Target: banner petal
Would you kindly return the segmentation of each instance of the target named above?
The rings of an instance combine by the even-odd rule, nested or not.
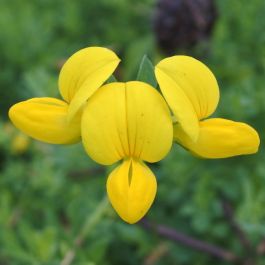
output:
[[[183,129],[192,140],[196,141],[199,131],[198,120],[207,117],[213,113],[217,106],[219,99],[219,88],[216,80],[212,72],[208,68],[208,67],[201,62],[189,56],[173,56],[160,61],[155,68],[155,73],[162,92],[165,98],[173,112],[177,120]]]
[[[69,112],[69,120],[71,120],[78,110],[95,91],[109,78],[119,64],[120,60],[114,52],[106,48],[98,47],[89,47],[81,50],[72,55],[66,62],[62,68],[59,77],[59,89],[62,96],[70,105]]]
[[[155,162],[161,160],[169,151],[172,145],[173,135],[173,128],[169,111],[167,106],[161,95],[152,87],[142,82],[135,81],[126,83],[111,83],[100,88],[89,100],[85,108],[81,124],[82,137],[85,148],[88,154],[97,162],[103,164],[112,164],[125,157],[133,157],[150,162]]]

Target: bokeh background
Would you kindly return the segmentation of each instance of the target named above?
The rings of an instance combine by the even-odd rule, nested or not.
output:
[[[196,0],[133,0],[82,0],[78,1],[52,0],[0,0],[0,107],[1,111],[0,130],[0,265],[7,265],[182,265],[219,265],[224,264],[265,265],[265,155],[264,151],[265,83],[265,0],[222,0],[218,1]],[[148,55],[154,64],[168,55],[177,54],[191,55],[205,62],[217,76],[221,92],[221,100],[215,115],[249,123],[257,129],[262,140],[259,154],[220,160],[204,160],[194,157],[177,145],[173,146],[171,153],[161,162],[152,166],[158,180],[158,191],[156,199],[144,222],[134,225],[125,224],[108,205],[105,198],[105,182],[109,170],[96,164],[85,153],[80,144],[72,146],[53,146],[35,141],[22,134],[11,125],[7,116],[8,108],[16,102],[36,96],[58,96],[57,81],[59,71],[64,61],[73,53],[82,47],[99,45],[111,48],[123,59],[115,76],[123,81],[136,79],[138,68],[144,54]]]

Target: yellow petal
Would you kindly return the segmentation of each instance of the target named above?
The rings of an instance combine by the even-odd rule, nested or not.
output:
[[[119,63],[120,60],[115,53],[108,49],[99,47],[90,47],[81,50],[72,55],[66,62],[62,68],[60,73],[59,80],[59,86],[60,92],[65,101],[70,102],[69,115],[69,119],[70,121],[73,117],[88,98],[105,82],[114,71]]]
[[[174,126],[174,139],[182,145],[193,153],[201,157],[206,158],[225,158],[240,155],[252,154],[257,152],[260,142],[259,137],[256,131],[251,127],[247,124],[219,118],[213,119],[208,119],[204,121],[200,122],[200,133],[197,142],[195,143],[191,141],[179,126]]]
[[[129,153],[126,121],[125,86],[123,83],[111,83],[100,88],[89,100],[84,110],[81,125],[82,140],[87,153],[97,162],[101,164],[108,165],[112,164],[129,155]]]
[[[122,164],[115,169],[109,176],[107,182],[107,189],[108,195],[112,205],[121,218],[128,223],[132,224],[140,220],[144,216],[151,206],[154,200],[156,193],[157,186],[156,179],[152,172],[145,164],[140,161],[134,160],[125,160]]]
[[[30,144],[30,140],[28,136],[20,132],[13,138],[13,139],[11,143],[10,150],[11,148],[11,153],[16,154],[22,154],[26,152],[27,151]]]
[[[219,100],[219,90],[217,82],[213,74],[205,64],[189,56],[174,56],[165,59],[159,62],[155,69],[155,73],[162,92],[174,114],[185,132],[195,141],[197,139],[199,131],[198,120],[206,117],[212,114],[216,108]]]
[[[23,132],[28,135],[38,140],[49,143],[56,144],[70,144],[78,142],[80,139],[80,125],[81,115],[77,115],[71,123],[67,123],[68,104],[63,101],[53,98],[34,98],[29,100],[18,103],[12,106],[9,111],[9,116],[14,125]]]
[[[162,96],[151,86],[142,82],[135,81],[126,83],[126,92],[127,114],[128,137],[130,152],[131,156],[150,162],[156,162],[162,159],[169,151],[172,145],[173,133],[172,121],[171,119],[169,110]]]
[[[169,111],[165,102],[160,94],[152,87],[142,82],[135,81],[126,83],[111,83],[100,88],[89,100],[84,112],[81,124],[82,137],[85,148],[88,154],[97,162],[103,164],[111,164],[125,157],[133,157],[152,162],[160,160],[167,154],[171,147],[173,136],[173,129]]]

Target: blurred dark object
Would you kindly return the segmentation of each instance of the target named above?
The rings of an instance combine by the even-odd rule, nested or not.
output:
[[[160,48],[167,54],[173,54],[177,48],[185,48],[190,47],[206,39],[210,36],[217,17],[217,12],[214,0],[158,0],[158,2],[154,18],[154,28],[157,42]]]

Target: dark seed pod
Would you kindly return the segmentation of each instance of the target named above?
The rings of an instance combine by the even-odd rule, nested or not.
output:
[[[158,0],[158,1],[154,18],[154,29],[158,46],[167,54],[172,54],[179,48],[188,48],[203,40],[207,39],[211,34],[217,15],[216,6],[215,8],[214,0]]]

